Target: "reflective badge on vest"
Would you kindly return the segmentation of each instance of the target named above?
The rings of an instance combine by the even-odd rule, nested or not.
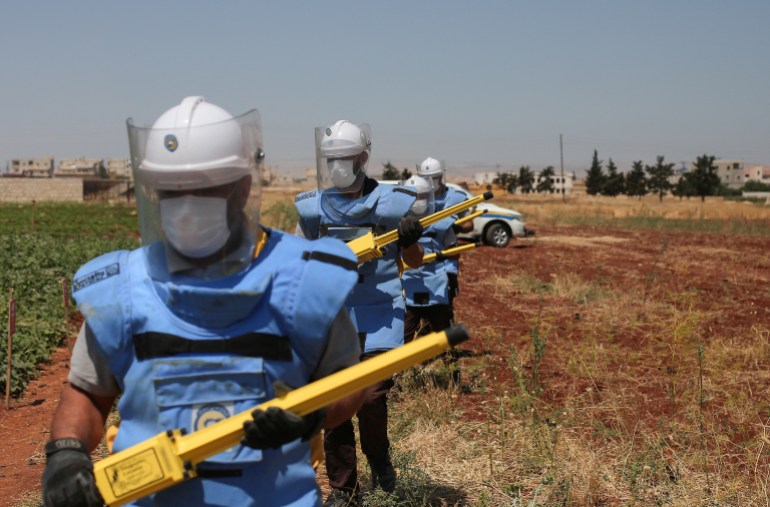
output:
[[[214,403],[197,404],[192,406],[192,414],[191,427],[193,431],[198,431],[229,417],[234,416],[234,404],[230,402],[216,402]]]

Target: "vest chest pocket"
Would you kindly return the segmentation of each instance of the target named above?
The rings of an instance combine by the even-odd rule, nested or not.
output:
[[[176,357],[172,359],[155,360],[152,368],[153,382],[161,425],[167,429],[182,428],[189,432],[199,430],[238,413],[248,410],[265,401],[268,396],[263,358],[229,357],[208,358]],[[211,463],[245,464],[261,461],[262,457],[261,451],[237,445],[205,461]]]

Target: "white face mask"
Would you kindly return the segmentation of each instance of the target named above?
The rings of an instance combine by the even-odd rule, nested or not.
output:
[[[412,206],[412,210],[415,215],[420,216],[426,212],[427,208],[427,200],[423,199],[417,199]]]
[[[326,162],[329,169],[332,182],[337,189],[344,189],[349,187],[355,183],[356,179],[356,175],[354,169],[355,160],[335,159],[331,159]]]
[[[224,246],[230,234],[227,222],[227,200],[223,198],[187,195],[177,198],[160,199],[160,208],[161,226],[169,243],[179,252],[185,256],[192,258],[203,258],[216,252]]]

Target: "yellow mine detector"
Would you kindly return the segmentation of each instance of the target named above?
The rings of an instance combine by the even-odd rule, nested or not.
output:
[[[460,225],[469,221],[471,221],[476,218],[486,213],[488,210],[484,209],[483,210],[479,210],[460,218],[454,222],[454,225]]]
[[[480,241],[475,243],[470,243],[447,249],[443,250],[439,252],[443,257],[447,257],[460,254],[460,253],[468,251],[481,246]],[[435,261],[439,254],[435,252],[434,253],[428,254],[423,257],[423,263]]]
[[[423,258],[423,265],[436,260],[440,253],[443,257],[447,257],[459,254],[473,249],[482,246],[483,243],[477,242],[475,243],[470,243],[458,246],[443,250],[437,253],[436,252],[424,255]],[[404,265],[404,270],[411,269],[416,269],[408,265]]]
[[[252,408],[203,429],[186,435],[178,429],[168,431],[108,457],[94,464],[94,472],[97,486],[107,506],[121,505],[167,488],[196,476],[196,465],[208,458],[240,443],[244,422],[251,419]],[[430,334],[331,375],[254,407],[264,409],[274,406],[302,415],[308,414],[416,364],[423,362],[468,339],[467,330],[462,326],[453,326],[444,331]]]
[[[393,230],[386,233],[376,236],[371,232],[347,242],[347,244],[356,255],[359,263],[362,263],[382,256],[380,249],[386,245],[398,240],[398,234],[397,230]],[[483,194],[472,198],[427,216],[420,219],[421,226],[426,227],[443,219],[459,213],[493,197],[492,191],[488,191]]]

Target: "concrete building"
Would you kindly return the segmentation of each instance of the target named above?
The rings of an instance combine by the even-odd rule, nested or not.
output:
[[[574,172],[565,172],[563,178],[560,171],[557,171],[552,177],[554,192],[556,194],[572,194],[574,183],[576,176]],[[534,187],[536,188],[540,180],[540,173],[535,173]]]
[[[44,157],[36,159],[12,159],[9,164],[7,172],[2,176],[11,177],[35,177],[52,178],[54,173],[54,162],[53,157]]]
[[[130,159],[108,159],[106,165],[107,176],[113,179],[125,179],[132,180],[133,177]]]
[[[745,181],[755,181],[763,183],[770,183],[770,165],[753,165],[746,168],[744,175]]]
[[[62,159],[55,174],[56,177],[99,177],[98,171],[102,164],[101,159],[88,159],[84,157],[78,157],[73,159]]]
[[[496,172],[479,172],[474,174],[473,179],[475,185],[480,186],[484,186],[488,184],[492,184],[497,177],[498,173]]]
[[[741,188],[745,183],[745,165],[743,160],[715,160],[714,164],[717,168],[717,172],[722,184],[729,188]],[[692,167],[694,170],[694,162]]]

